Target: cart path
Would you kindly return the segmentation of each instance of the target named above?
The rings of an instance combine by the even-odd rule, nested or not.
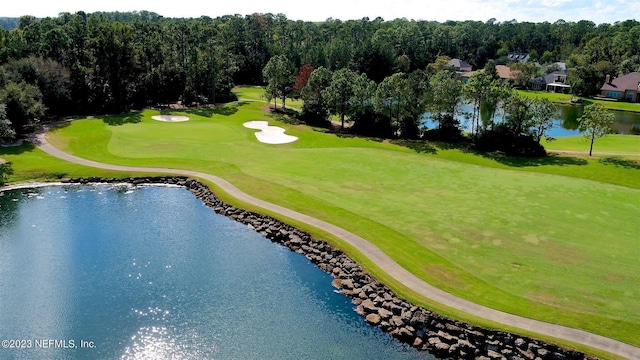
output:
[[[65,152],[48,143],[45,136],[48,129],[44,127],[33,136],[32,141],[42,150],[52,156],[74,163],[86,166],[116,171],[172,174],[200,178],[214,183],[231,196],[237,199],[268,210],[323,230],[343,240],[356,248],[377,265],[381,269],[405,286],[425,297],[458,310],[502,324],[596,348],[630,359],[640,359],[640,348],[612,339],[581,330],[531,319],[507,313],[486,307],[458,297],[443,291],[427,283],[405,269],[374,245],[363,238],[332,224],[246,194],[227,181],[217,176],[194,171],[154,167],[136,167],[115,165],[97,162],[81,158]]]

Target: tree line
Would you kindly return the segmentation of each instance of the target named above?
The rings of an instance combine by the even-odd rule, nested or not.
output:
[[[529,52],[532,61],[547,63],[564,60],[576,68],[574,75],[582,92],[589,93],[604,77],[603,73],[620,74],[640,70],[640,23],[635,20],[597,25],[590,21],[545,23],[481,21],[449,21],[445,22],[371,19],[343,21],[331,18],[319,23],[289,20],[282,14],[231,15],[214,18],[175,19],[144,11],[128,13],[62,13],[57,17],[39,19],[23,16],[13,30],[0,29],[0,103],[4,104],[7,117],[18,134],[28,131],[34,120],[64,115],[117,112],[180,101],[184,104],[207,104],[234,99],[231,89],[236,84],[266,84],[263,71],[271,59],[281,55],[297,71],[307,64],[315,69],[325,68],[332,73],[349,71],[363,75],[377,86],[385,82],[387,89],[394,82],[417,86],[425,82],[415,71],[424,71],[442,55],[465,60],[477,68],[483,68],[490,60],[506,64],[508,52]],[[413,110],[403,108],[401,99],[390,102],[389,111],[401,113]],[[392,124],[405,134],[415,131],[401,121]]]
[[[266,92],[267,100],[281,99],[283,109],[287,97],[304,99],[302,110],[296,116],[308,124],[318,126],[330,126],[330,116],[338,117],[341,129],[345,130],[345,118],[350,122],[349,131],[355,134],[382,138],[421,139],[444,141],[463,141],[472,140],[478,149],[486,151],[500,150],[512,155],[539,156],[544,155],[544,149],[540,143],[543,137],[549,139],[548,132],[552,127],[556,109],[547,99],[530,99],[521,95],[507,82],[500,78],[493,62],[488,63],[482,71],[476,71],[465,84],[453,67],[448,64],[448,57],[440,57],[424,70],[418,69],[408,73],[396,72],[377,83],[364,74],[345,68],[332,71],[324,66],[316,69],[307,64],[295,75],[293,66],[284,55],[277,55],[270,59],[263,71],[267,83]],[[459,118],[467,118],[471,125],[471,134],[465,135]],[[437,124],[436,128],[428,129],[424,127],[425,113]],[[472,113],[466,113],[461,110],[461,103],[471,103]],[[494,122],[496,112],[504,113],[504,121]],[[488,116],[481,117],[481,109],[487,110]]]

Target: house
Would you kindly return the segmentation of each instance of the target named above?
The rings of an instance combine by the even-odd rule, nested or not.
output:
[[[453,67],[454,68],[456,72],[471,72],[472,70],[472,66],[466,62],[462,60],[458,59],[451,59],[448,63],[448,65]]]
[[[553,91],[554,92],[569,93],[571,86],[566,83],[567,70],[563,70],[561,71],[555,71],[550,73],[545,76],[536,77],[531,81],[531,85],[532,89],[537,90]]]
[[[500,78],[505,81],[512,81],[515,77],[511,70],[508,66],[504,65],[496,65],[496,70]]]
[[[459,59],[451,59],[448,63],[449,66],[453,68],[460,77],[464,84],[465,83],[469,80],[469,79],[473,73],[471,65],[464,61]]]
[[[640,102],[640,72],[634,72],[618,77],[612,80],[609,74],[606,76],[604,85],[601,88],[601,96],[614,99],[633,102]]]
[[[510,61],[515,62],[521,63],[525,63],[529,60],[530,56],[529,53],[517,53],[513,52],[508,54],[507,57]]]

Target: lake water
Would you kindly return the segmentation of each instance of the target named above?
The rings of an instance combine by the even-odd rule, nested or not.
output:
[[[11,345],[30,346],[24,349],[0,349],[0,359],[298,359],[435,359],[428,354],[408,348],[377,328],[367,325],[348,298],[335,292],[329,276],[310,263],[306,258],[270,241],[240,224],[214,213],[183,188],[104,186],[59,186],[7,191],[0,196],[0,339],[24,340]]]
[[[560,137],[580,135],[577,118],[581,116],[584,108],[583,106],[557,105],[557,115],[554,121],[555,126],[549,131],[549,135],[553,137]],[[640,113],[620,111],[611,111],[614,115],[614,121],[612,128],[615,133],[626,134],[640,135]],[[473,109],[471,105],[465,103],[460,107],[460,111],[456,118],[463,126],[465,132],[471,132],[471,124],[470,120],[466,120],[463,113],[473,114]],[[436,128],[438,123],[431,121],[429,113],[425,113],[422,118],[423,124],[428,128]],[[485,109],[481,114],[483,120],[489,122],[491,117],[489,109]],[[499,111],[494,118],[495,123],[503,120],[502,113]]]

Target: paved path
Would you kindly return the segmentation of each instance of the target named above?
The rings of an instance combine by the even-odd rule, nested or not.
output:
[[[173,174],[200,178],[213,182],[230,195],[239,200],[249,203],[321,229],[351,244],[387,273],[404,285],[421,295],[453,308],[506,325],[590,346],[631,359],[640,359],[640,348],[615,340],[581,330],[530,319],[495,310],[457,297],[432,286],[411,273],[402,267],[373,244],[362,238],[341,228],[326,222],[260,199],[251,196],[243,192],[227,181],[217,176],[194,171],[151,167],[135,167],[107,164],[91,161],[68,154],[48,143],[45,137],[46,129],[42,129],[33,139],[34,143],[41,149],[51,155],[70,162],[92,167],[117,171]]]

